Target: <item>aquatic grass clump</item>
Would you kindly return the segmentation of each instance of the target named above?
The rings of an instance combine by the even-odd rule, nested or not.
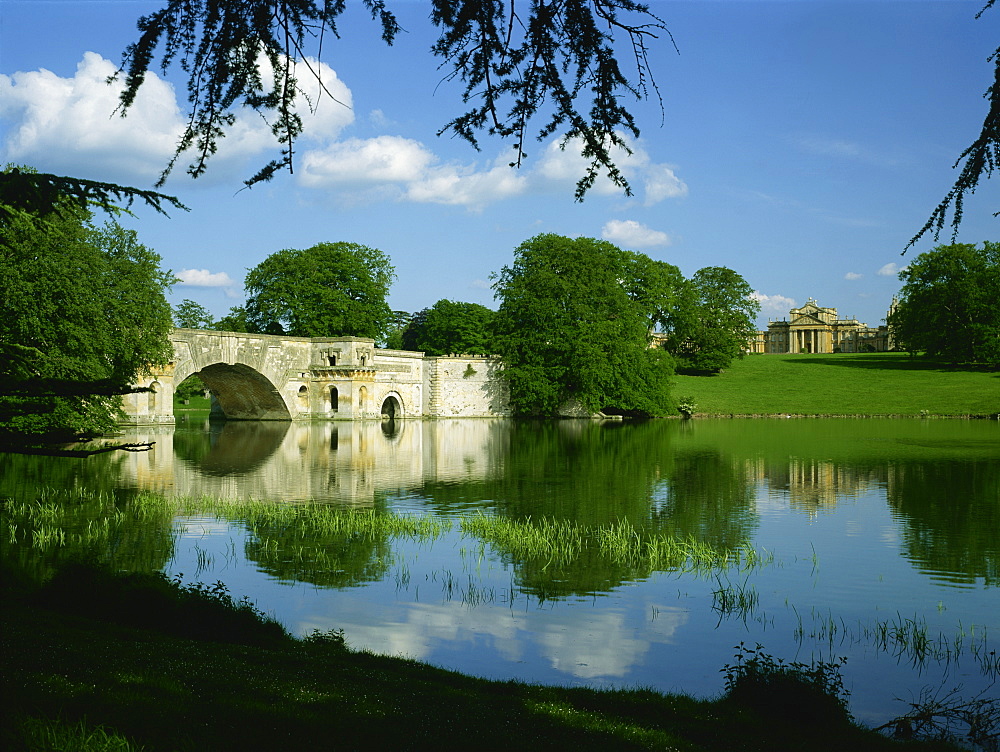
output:
[[[663,533],[640,531],[627,520],[622,520],[594,530],[594,537],[598,540],[602,554],[617,563],[651,571],[709,572],[735,567],[751,569],[773,562],[773,555],[766,553],[762,555],[757,552],[749,541],[745,541],[735,548],[719,548],[691,536],[681,537]]]
[[[825,643],[832,648],[841,646],[865,644],[877,651],[891,655],[898,660],[905,659],[915,668],[921,668],[931,663],[947,665],[960,663],[968,657],[977,663],[982,675],[995,680],[1000,678],[1000,654],[990,647],[986,628],[974,625],[966,629],[960,622],[954,635],[950,637],[941,631],[934,635],[928,626],[925,618],[920,616],[904,617],[898,614],[893,618],[866,622],[848,623],[842,618],[838,620],[830,612],[823,614],[815,609],[811,610],[812,628],[807,627],[801,614],[792,606],[798,620],[792,636],[801,646],[807,639]]]
[[[773,554],[759,554],[748,541],[735,548],[718,548],[693,536],[681,537],[668,534],[639,530],[626,519],[602,526],[586,526],[567,520],[529,517],[517,520],[497,515],[492,516],[480,513],[462,519],[461,528],[463,533],[474,536],[502,551],[513,559],[545,561],[545,566],[567,566],[577,560],[590,548],[595,548],[598,555],[616,566],[641,572],[664,571],[679,571],[704,573],[732,568],[751,569],[773,562]]]
[[[759,595],[754,586],[748,586],[746,581],[739,585],[723,584],[721,580],[717,580],[719,587],[712,591],[713,601],[712,609],[719,613],[720,618],[736,615],[745,619],[757,609],[759,601]]]
[[[451,521],[428,516],[402,515],[371,509],[349,509],[318,503],[294,504],[253,499],[226,499],[204,496],[196,499],[192,498],[179,500],[180,512],[187,514],[214,514],[224,519],[245,521],[251,528],[272,527],[282,528],[293,526],[303,533],[312,533],[329,536],[361,535],[371,537],[406,537],[427,541],[436,539],[451,529]]]
[[[64,546],[102,544],[114,537],[113,529],[129,522],[162,518],[166,515],[163,505],[155,506],[142,494],[134,498],[123,498],[111,492],[80,488],[60,489],[40,488],[33,497],[18,499],[4,499],[2,505],[2,512],[7,533],[7,541],[12,544],[26,544],[41,550]]]
[[[161,568],[174,553],[175,537],[171,523],[173,511],[159,496],[155,502],[146,495],[123,490],[118,492],[80,488],[40,488],[18,497],[0,499],[0,527],[4,532],[4,544],[12,550],[17,550],[39,581],[49,576],[56,562],[74,557],[84,556],[106,561],[114,561],[125,568],[149,571]]]
[[[461,531],[492,545],[515,559],[546,560],[546,565],[565,566],[579,557],[583,551],[585,538],[584,528],[572,521],[549,518],[533,519],[529,517],[519,520],[501,516],[490,516],[480,513],[461,519]]]

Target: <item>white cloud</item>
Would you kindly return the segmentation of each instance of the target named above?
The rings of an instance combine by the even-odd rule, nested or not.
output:
[[[184,286],[201,287],[234,287],[235,283],[226,272],[219,272],[213,273],[206,269],[184,269],[175,274],[180,280],[179,284]]]
[[[876,273],[881,276],[889,276],[893,277],[899,275],[897,274],[905,270],[908,267],[899,268],[895,262],[884,264]]]
[[[373,139],[350,139],[332,144],[321,150],[308,151],[302,158],[302,174],[299,182],[308,187],[326,187],[370,184],[403,184],[419,180],[436,158],[418,142],[413,140],[394,136],[381,136]]]
[[[644,169],[644,178],[645,194],[644,205],[649,206],[668,198],[682,197],[688,194],[688,186],[675,175],[672,168],[666,165],[650,165]]]
[[[612,157],[634,190],[641,194],[643,206],[651,206],[665,199],[685,196],[688,191],[687,185],[676,176],[671,165],[652,162],[648,153],[638,144],[627,140],[633,153],[629,155],[622,149],[612,149]],[[571,189],[584,174],[589,163],[580,153],[580,141],[575,139],[567,144],[565,148],[560,148],[560,140],[553,140],[548,144],[539,163],[534,168],[534,173],[543,180],[560,184],[560,190]],[[601,172],[590,191],[595,195],[621,195],[621,189]]]
[[[761,306],[761,313],[776,312],[787,314],[789,310],[796,307],[796,301],[792,298],[780,295],[773,295],[769,296],[756,291],[754,291],[750,297],[758,301]]]
[[[62,78],[47,70],[15,73],[11,76],[0,75],[0,116],[9,123],[3,147],[4,160],[38,165],[43,171],[96,172],[101,175],[122,176],[146,180],[156,177],[171,153],[181,129],[181,118],[172,86],[150,72],[127,120],[114,114],[121,86],[109,86],[105,80],[117,70],[115,64],[92,52],[85,52],[73,78]]]
[[[857,280],[863,278],[863,274],[852,272],[848,272],[843,279],[852,281]]]
[[[505,165],[495,165],[487,171],[477,171],[475,167],[455,164],[439,164],[438,158],[418,141],[396,136],[381,136],[371,139],[352,139],[332,144],[324,149],[307,152],[301,159],[300,183],[306,187],[328,189],[351,201],[391,198],[419,203],[462,205],[476,210],[489,203],[522,193],[525,189],[525,177],[516,173]]]
[[[85,52],[73,77],[63,78],[45,69],[0,76],[0,117],[7,121],[7,133],[2,145],[3,161],[31,164],[44,171],[91,175],[123,182],[148,183],[158,176],[172,155],[185,124],[173,86],[150,71],[126,118],[115,114],[122,82],[106,83],[118,66],[94,52]],[[328,96],[319,97],[320,85],[313,77],[300,74],[302,91],[296,101],[309,138],[333,138],[352,121],[351,93],[328,66],[310,61],[335,101]],[[246,160],[277,149],[268,125],[255,112],[237,113],[236,123],[219,143],[219,153],[212,158],[208,175],[227,180],[247,169]],[[188,161],[181,157],[174,172],[181,175]]]
[[[420,141],[395,135],[341,140],[344,129],[354,123],[352,92],[329,66],[309,59],[309,73],[301,62],[297,73],[301,90],[296,101],[305,129],[299,140],[297,180],[303,188],[327,191],[350,203],[390,200],[463,206],[475,211],[495,202],[531,193],[570,191],[588,167],[576,140],[561,151],[555,139],[521,169],[510,168],[507,149],[493,163],[445,163]],[[28,164],[44,170],[140,185],[151,183],[168,163],[185,124],[175,87],[151,71],[126,119],[114,115],[122,83],[106,84],[118,66],[95,53],[85,52],[74,76],[64,78],[46,70],[0,75],[0,114],[7,128],[0,150],[3,161]],[[256,112],[236,112],[236,122],[228,131],[202,180],[214,183],[244,178],[278,150],[268,124]],[[688,193],[670,165],[654,162],[642,147],[629,141],[633,154],[618,149],[613,156],[642,202],[647,206]],[[621,190],[602,174],[591,189],[594,196],[621,196]],[[368,116],[369,127],[389,127],[383,112],[374,109]],[[184,179],[184,169],[191,160],[180,155],[172,180]],[[267,61],[261,58],[262,79],[271,77]],[[311,73],[319,73],[321,84]]]
[[[376,128],[383,129],[390,125],[390,121],[382,109],[374,109],[369,114],[368,118],[370,125]]]
[[[858,144],[841,139],[816,136],[800,138],[798,142],[801,149],[814,154],[826,156],[858,158],[862,153],[862,149]]]
[[[602,230],[602,238],[617,244],[631,248],[641,248],[670,245],[671,240],[666,233],[652,229],[634,220],[611,220],[605,224]]]
[[[506,165],[496,165],[487,172],[476,172],[471,168],[462,168],[450,165],[435,168],[429,171],[426,177],[411,184],[407,189],[406,199],[421,203],[434,203],[467,206],[474,209],[480,209],[488,204],[524,193],[527,186],[527,178],[516,173]]]

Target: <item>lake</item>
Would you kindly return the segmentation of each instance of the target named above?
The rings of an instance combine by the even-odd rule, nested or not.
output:
[[[110,453],[84,460],[0,455],[0,498],[33,499],[37,489],[83,489],[95,499],[28,520],[25,506],[4,505],[4,555],[41,577],[61,558],[84,548],[124,569],[163,570],[189,581],[224,582],[236,597],[246,595],[297,635],[342,628],[351,647],[407,656],[474,675],[567,685],[646,687],[710,697],[723,689],[722,669],[743,642],[787,661],[846,661],[843,672],[853,714],[872,726],[904,713],[921,691],[996,696],[1000,666],[1000,422],[926,419],[697,419],[636,422],[461,420],[306,424],[187,421],[171,427],[130,430],[122,440],[157,442],[149,453]],[[435,521],[432,532],[322,528],[309,522],[318,505]],[[546,526],[577,535],[575,548],[528,549],[528,535]],[[266,501],[270,517],[201,498]],[[472,523],[482,517],[511,524],[512,536],[485,534]],[[664,541],[681,542],[692,553],[671,559],[651,554]],[[178,501],[140,505],[144,491]]]

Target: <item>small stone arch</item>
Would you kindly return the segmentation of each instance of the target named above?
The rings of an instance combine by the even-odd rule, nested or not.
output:
[[[329,386],[330,411],[333,413],[339,412],[339,389],[335,386]]]
[[[157,381],[154,380],[149,386],[150,391],[147,394],[147,411],[148,415],[156,415],[159,404],[159,393],[161,389],[161,384]]]
[[[309,407],[309,391],[307,385],[301,385],[297,392],[297,403],[300,412],[307,412]]]
[[[364,386],[360,386],[358,393],[358,401],[359,415],[363,415],[367,400],[367,388]]]
[[[395,420],[404,417],[403,410],[402,400],[397,393],[391,391],[383,400],[380,411],[382,418],[389,420]]]

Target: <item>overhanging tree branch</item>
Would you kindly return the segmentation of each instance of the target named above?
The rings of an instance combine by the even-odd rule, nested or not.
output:
[[[659,95],[648,60],[649,41],[668,29],[645,5],[631,0],[432,0],[431,20],[440,33],[430,52],[441,58],[446,80],[463,81],[462,101],[470,108],[444,125],[438,135],[450,132],[478,148],[478,133],[512,140],[516,155],[511,164],[519,167],[526,156],[525,143],[529,120],[543,118],[535,136],[540,140],[562,130],[563,145],[580,138],[589,167],[576,188],[580,200],[601,171],[628,193],[628,183],[614,162],[613,149],[624,145],[622,133],[639,136],[634,117],[621,103],[623,95],[639,100]],[[119,112],[127,114],[155,57],[164,72],[175,63],[187,74],[188,123],[157,186],[162,185],[178,158],[194,146],[194,155],[187,169],[194,177],[202,174],[239,108],[250,108],[265,117],[282,152],[245,182],[247,186],[271,179],[278,170],[293,170],[294,143],[304,130],[296,99],[304,94],[295,77],[295,64],[308,61],[308,49],[320,56],[326,31],[338,36],[337,23],[347,4],[340,0],[167,0],[165,7],[138,20],[140,38],[125,50],[118,74],[125,74]],[[392,44],[401,27],[383,0],[363,0],[372,18],[381,24],[383,41]],[[623,74],[616,57],[619,42],[626,44],[635,66],[635,82]],[[266,58],[274,75],[265,83],[260,66]],[[308,67],[313,77],[319,80],[318,68]]]
[[[981,178],[990,179],[994,170],[1000,169],[1000,46],[987,60],[994,64],[994,81],[983,96],[990,103],[980,134],[955,162],[952,168],[956,168],[965,161],[955,183],[920,230],[909,242],[903,250],[903,254],[929,232],[936,242],[944,228],[949,212],[953,212],[952,223],[952,243],[956,239],[963,216],[965,196],[974,194]],[[977,20],[984,12],[995,4],[996,0],[989,0],[976,16]],[[999,210],[993,216],[1000,216]]]
[[[175,197],[149,190],[78,178],[43,173],[25,172],[16,167],[5,171],[0,171],[0,223],[9,220],[13,211],[17,211],[39,217],[59,211],[59,206],[68,204],[86,210],[96,207],[110,211],[121,210],[122,204],[127,211],[136,201],[141,201],[161,214],[167,215],[166,205],[180,210],[189,211],[187,207]]]

